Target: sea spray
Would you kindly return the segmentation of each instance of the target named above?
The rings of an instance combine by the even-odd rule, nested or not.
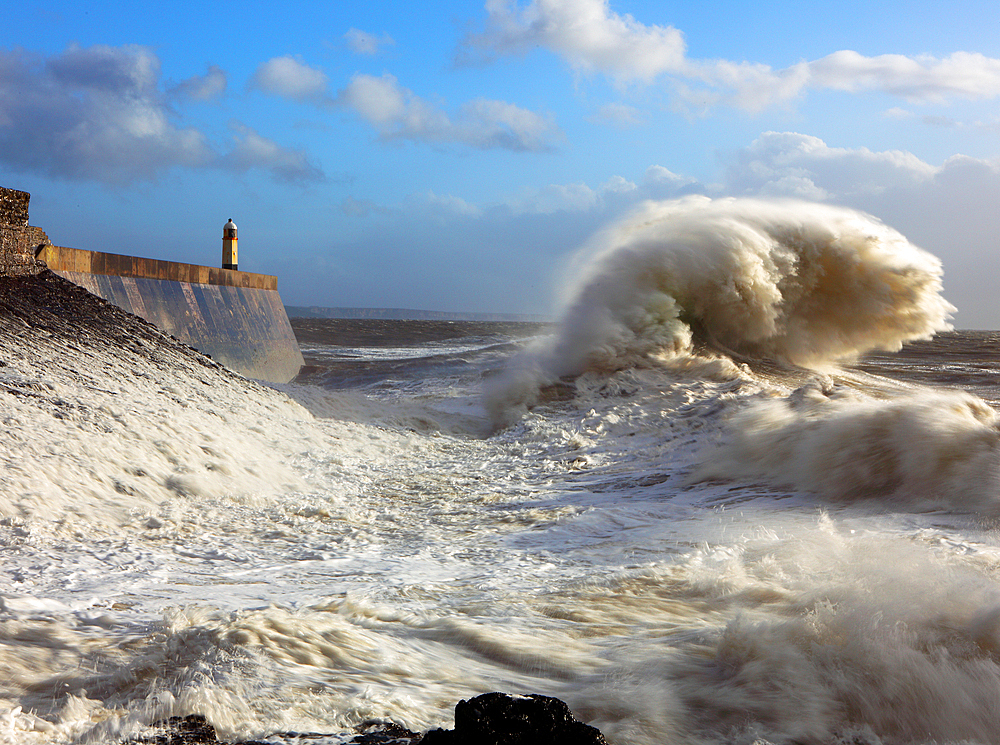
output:
[[[210,499],[250,503],[259,495],[306,488],[306,481],[286,463],[294,455],[280,446],[297,436],[323,437],[309,428],[310,413],[283,395],[238,376],[147,324],[51,274],[6,282],[22,289],[7,293],[5,312],[0,313],[0,334],[4,341],[0,388],[4,396],[1,418],[6,432],[0,458],[0,515],[36,531],[66,534],[112,532],[125,525],[159,526],[190,521],[190,503]]]
[[[696,354],[735,359],[770,359],[785,364],[813,367],[878,349],[897,350],[904,341],[925,338],[950,327],[947,319],[954,309],[941,295],[941,262],[874,217],[846,208],[795,201],[693,197],[674,201],[646,203],[625,219],[601,232],[579,256],[568,282],[567,304],[555,335],[512,362],[508,374],[490,390],[490,409],[498,424],[508,423],[537,399],[539,390],[565,376],[576,376],[588,370],[608,372],[635,366],[663,365]]]
[[[703,455],[703,465],[692,475],[696,479],[760,479],[816,493],[833,500],[869,499],[910,509],[946,508],[994,513],[1000,510],[1000,416],[981,400],[965,392],[922,392],[888,400],[873,399],[834,388],[829,394],[812,385],[805,396],[754,401],[730,419],[728,437],[719,448]]]
[[[480,387],[497,367],[496,339],[472,343],[444,366],[437,346],[411,343],[409,327],[387,327],[390,348],[410,347],[406,365],[357,383],[337,384],[339,363],[324,363],[312,378],[323,385],[286,387],[313,415],[279,393],[237,378],[168,339],[94,314],[72,327],[79,303],[54,320],[36,291],[24,294],[25,314],[0,313],[6,329],[0,410],[4,423],[0,587],[0,743],[111,743],[169,715],[203,714],[227,741],[299,742],[274,733],[331,733],[325,742],[346,743],[372,718],[417,730],[450,725],[455,703],[490,690],[558,696],[613,743],[703,745],[766,742],[997,743],[1000,730],[1000,578],[996,532],[960,498],[922,513],[919,475],[904,483],[863,478],[870,491],[842,497],[813,488],[826,454],[877,454],[867,428],[886,422],[899,458],[951,483],[988,484],[994,415],[974,398],[845,370],[809,371],[721,353],[691,324],[692,350],[609,372],[595,367],[542,393],[547,399],[513,426],[485,439],[463,423],[477,418]],[[894,359],[900,369],[947,369],[949,381],[977,389],[996,380],[979,336],[957,333],[933,340],[916,360]],[[735,439],[742,423],[766,458],[772,433],[786,447],[761,470],[742,471]],[[154,463],[151,473],[146,491],[122,495],[112,480],[124,458]],[[318,350],[331,360],[343,341],[332,331]],[[707,481],[690,478],[712,457],[720,470]]]

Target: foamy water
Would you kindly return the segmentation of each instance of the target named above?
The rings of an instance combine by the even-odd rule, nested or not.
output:
[[[492,690],[558,696],[614,743],[1000,743],[1000,546],[995,535],[997,414],[976,396],[986,374],[972,337],[951,335],[914,359],[884,358],[859,371],[834,368],[832,360],[930,335],[948,325],[937,260],[864,215],[812,205],[690,201],[652,205],[594,241],[559,325],[512,354],[478,324],[447,339],[408,340],[406,323],[369,345],[310,338],[308,377],[277,390],[243,382],[163,346],[151,361],[134,349],[87,348],[53,330],[23,331],[2,354],[0,405],[6,436],[0,452],[0,743],[113,742],[169,715],[203,713],[229,739],[314,731],[342,743],[367,720],[394,721],[417,731],[448,725],[457,700]],[[957,389],[906,381],[946,367]]]

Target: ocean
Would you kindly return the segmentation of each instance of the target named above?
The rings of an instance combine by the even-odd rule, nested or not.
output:
[[[0,300],[0,725],[0,743],[114,743],[171,716],[203,714],[224,740],[345,743],[367,722],[394,722],[418,732],[451,725],[456,702],[488,691],[553,695],[620,745],[1000,743],[1000,437],[997,332],[950,331],[938,261],[868,215],[801,203],[694,199],[648,205],[595,237],[568,268],[560,315],[552,324],[421,321],[292,319],[307,365],[290,385],[269,386],[242,379],[139,321],[48,277],[2,282]]]

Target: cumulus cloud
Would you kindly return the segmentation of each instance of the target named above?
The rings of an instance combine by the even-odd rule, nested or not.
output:
[[[487,56],[522,53],[537,46],[544,46],[563,56],[574,68],[583,72],[602,72],[624,82],[638,79],[649,82],[662,73],[678,71],[685,63],[685,43],[681,32],[671,27],[641,24],[629,15],[620,15],[611,11],[606,0],[534,0],[523,8],[510,0],[487,0],[486,6],[489,16],[485,32],[466,37],[463,53],[467,59],[477,53]]]
[[[595,216],[608,215],[627,209],[644,200],[673,198],[689,192],[698,183],[693,179],[679,176],[660,166],[651,166],[645,173],[640,182],[636,183],[620,175],[613,175],[596,189],[584,183],[550,184],[540,188],[524,189],[508,197],[499,205],[514,215],[542,215],[590,213]]]
[[[370,56],[376,55],[382,48],[395,45],[395,41],[385,33],[380,38],[373,35],[355,28],[351,28],[348,32],[344,34],[344,38],[349,48],[355,53]]]
[[[688,59],[683,34],[674,27],[644,24],[629,15],[612,12],[608,0],[530,0],[524,7],[512,0],[487,0],[486,7],[488,15],[484,31],[466,36],[459,54],[460,60],[486,59],[525,52],[541,45],[562,57],[576,72],[604,74],[619,84],[650,83],[661,77],[671,81],[680,100],[700,108],[723,103],[754,111],[790,101],[810,90],[834,90],[852,93],[876,91],[904,98],[910,102],[939,103],[956,98],[988,100],[1000,95],[1000,60],[975,53],[957,52],[946,57],[887,55],[868,57],[851,50],[841,50],[814,61],[804,61],[780,70],[761,63]]]
[[[646,169],[634,192],[634,196],[638,199],[670,199],[689,194],[707,194],[710,190],[696,179],[677,174],[660,165],[652,165]]]
[[[513,214],[551,214],[559,212],[582,212],[594,209],[599,203],[599,193],[583,183],[573,184],[552,184],[539,189],[526,189],[520,194],[508,199],[505,204]]]
[[[454,216],[479,217],[484,213],[481,208],[459,197],[452,195],[439,195],[432,191],[427,192],[410,197],[411,205],[424,215],[429,214],[450,217]]]
[[[380,137],[386,140],[410,140],[438,144],[457,143],[478,149],[505,149],[517,151],[542,151],[551,149],[561,133],[551,119],[506,102],[484,99],[476,99],[463,105],[454,116],[429,103],[401,85],[393,75],[385,74],[379,77],[358,73],[337,96],[335,102],[352,110],[378,130]]]
[[[957,52],[943,59],[930,56],[908,57],[900,55],[885,55],[866,57],[856,52],[843,50],[808,64],[812,87],[825,87],[852,92],[860,90],[879,90],[897,95],[913,101],[927,101],[938,102],[955,97],[970,99],[993,98],[1000,94],[1000,60],[989,58],[977,53]]]
[[[228,82],[226,73],[223,69],[215,65],[210,65],[204,76],[193,76],[170,88],[169,92],[175,96],[200,101],[209,101],[220,97],[225,93]]]
[[[234,130],[233,147],[221,160],[226,168],[240,172],[256,168],[268,171],[277,181],[292,182],[319,182],[325,180],[325,176],[321,169],[311,164],[303,151],[288,148],[262,136],[251,128],[238,122],[232,122],[230,126]]]
[[[637,108],[621,103],[611,103],[602,106],[590,120],[596,123],[608,124],[623,129],[642,125],[648,123],[648,116]]]
[[[195,129],[180,127],[172,121],[158,86],[161,65],[155,54],[143,46],[112,47],[101,45],[86,48],[71,46],[63,53],[47,60],[22,50],[0,51],[0,161],[14,170],[74,179],[91,179],[118,183],[138,179],[151,179],[165,169],[175,166],[197,167],[207,165],[213,157],[205,136]]]
[[[320,103],[329,100],[327,91],[329,81],[325,73],[318,69],[309,66],[296,57],[284,56],[270,59],[259,66],[250,80],[249,86],[265,93],[303,102]]]
[[[911,103],[945,103],[953,99],[986,100],[1000,96],[1000,60],[960,51],[942,59],[926,55],[911,57],[900,55],[881,55],[869,58],[851,50],[843,50],[814,61],[798,63],[787,68],[775,70],[765,65],[723,61],[691,62],[684,77],[701,83],[717,94],[719,99],[751,111],[758,111],[775,104],[786,102],[811,90],[831,90],[853,93],[874,91],[902,98]]]
[[[222,156],[199,129],[178,124],[178,114],[169,106],[160,81],[160,61],[152,50],[138,45],[81,47],[73,44],[62,53],[46,58],[22,50],[0,51],[0,163],[17,172],[42,174],[61,178],[98,181],[118,185],[140,180],[153,180],[171,168],[262,168],[283,181],[295,174],[294,151],[285,151],[284,162],[279,157],[280,146],[273,143],[270,150],[245,134],[236,139],[233,152]],[[225,72],[210,66],[206,75],[189,79],[170,90],[178,100],[210,98],[225,89]]]
[[[834,196],[842,200],[854,197],[876,195],[890,189],[918,184],[933,178],[938,170],[910,153],[902,151],[874,152],[866,148],[848,149],[831,147],[819,138],[796,133],[766,132],[747,148],[734,155],[728,167],[726,182],[731,193],[773,196],[786,196],[824,200]]]
[[[616,193],[623,194],[633,192],[638,188],[637,184],[630,181],[619,175],[613,175],[602,187],[602,191],[610,193]]]

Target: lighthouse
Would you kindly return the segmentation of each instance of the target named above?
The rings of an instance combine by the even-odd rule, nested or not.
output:
[[[222,268],[233,270],[238,270],[238,248],[237,227],[231,217],[223,228],[223,249]]]

